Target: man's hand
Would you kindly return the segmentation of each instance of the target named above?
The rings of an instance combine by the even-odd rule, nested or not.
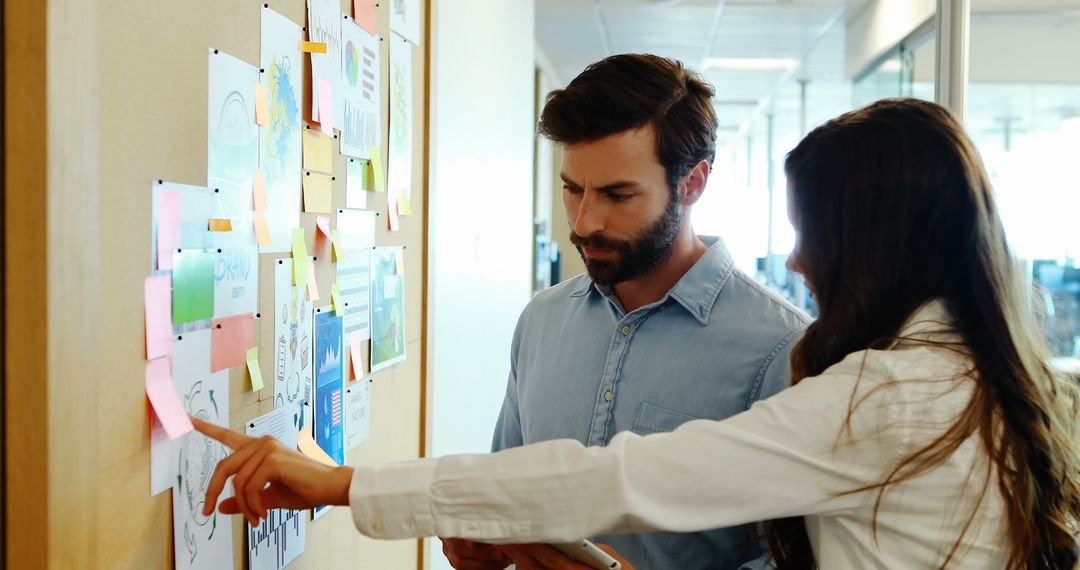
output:
[[[453,568],[457,570],[503,570],[512,563],[509,557],[496,547],[492,545],[461,539],[439,537],[443,545],[443,552]]]
[[[499,545],[498,548],[507,554],[519,570],[593,570],[589,566],[571,559],[558,550],[546,544],[527,544],[523,545]],[[598,547],[619,561],[623,570],[634,570],[633,566],[611,547],[604,544],[597,544]]]
[[[256,526],[260,519],[266,518],[268,509],[306,509],[324,505],[348,505],[348,493],[353,471],[351,467],[331,467],[315,461],[287,448],[271,436],[255,438],[191,417],[196,430],[232,449],[233,453],[219,462],[208,487],[203,515],[211,514],[228,478],[233,475],[234,496],[223,501],[218,510],[224,514],[243,514],[252,526]]]

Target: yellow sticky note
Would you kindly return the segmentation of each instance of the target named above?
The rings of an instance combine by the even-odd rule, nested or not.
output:
[[[300,51],[306,53],[319,53],[323,54],[327,53],[327,44],[324,42],[319,42],[301,41],[299,45]]]
[[[331,177],[319,174],[311,173],[305,173],[303,180],[304,212],[327,213],[331,213],[331,200],[332,192]]]
[[[385,190],[383,170],[380,148],[376,146],[372,146],[369,150],[370,154],[370,165],[371,163],[374,179],[374,191],[379,192],[384,192]]]
[[[404,275],[405,270],[404,263],[403,255],[403,251],[399,249],[396,252],[396,271],[397,275]]]
[[[339,229],[333,229],[331,238],[333,247],[333,253],[335,261],[348,258],[347,252],[341,245],[341,237]]]
[[[265,185],[265,172],[261,169],[255,169],[253,172],[253,196],[254,210],[260,212],[265,211],[267,208]]]
[[[269,114],[267,100],[267,93],[266,86],[261,83],[256,83],[256,93],[255,108],[256,124],[265,126],[270,124]]]
[[[247,368],[251,379],[252,391],[258,391],[263,389],[264,387],[258,353],[258,346],[247,349]]]
[[[405,216],[409,216],[413,214],[412,206],[411,205],[411,201],[408,196],[403,196],[399,198],[401,203],[400,214]]]
[[[303,167],[308,170],[332,174],[333,138],[325,135],[316,130],[306,128],[303,132]]]
[[[297,439],[297,446],[299,451],[306,456],[323,464],[333,467],[338,467],[338,465],[315,441],[312,435],[310,427],[306,427],[299,432]]]
[[[292,232],[292,239],[291,239],[293,263],[293,277],[294,285],[301,286],[308,284],[309,274],[308,266],[311,264],[307,254],[305,232],[303,228],[295,228]]]
[[[331,285],[331,298],[335,314],[338,316],[344,316],[344,306],[341,300],[339,284],[336,282]]]
[[[208,229],[212,232],[223,232],[232,231],[231,219],[215,219],[211,218],[208,222]]]
[[[256,212],[253,217],[253,224],[257,239],[257,243],[260,245],[270,245],[272,242],[272,238],[270,234],[264,214],[261,212]]]

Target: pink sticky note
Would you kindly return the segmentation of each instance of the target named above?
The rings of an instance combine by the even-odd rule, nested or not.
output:
[[[172,317],[171,278],[167,275],[146,277],[144,287],[144,304],[146,335],[146,356],[149,361],[172,353]]]
[[[174,387],[171,374],[171,356],[147,362],[145,366],[145,377],[146,393],[160,423],[165,430],[170,439],[176,439],[193,430],[190,418],[180,402]]]
[[[253,218],[253,224],[257,239],[257,243],[262,246],[269,245],[272,243],[272,239],[264,214],[261,212],[256,212]]]
[[[320,231],[325,237],[333,239],[332,232],[329,225],[329,216],[317,216],[316,219],[317,226]]]
[[[171,253],[180,247],[181,239],[182,193],[172,190],[159,190],[157,205],[157,270],[171,270]]]
[[[215,372],[245,363],[248,349],[255,346],[253,320],[251,312],[212,320],[211,329],[211,372]]]
[[[351,357],[351,364],[354,380],[360,380],[365,377],[365,373],[363,361],[363,357],[362,342],[359,331],[355,331],[350,335]]]
[[[353,0],[354,12],[354,18],[357,24],[368,32],[373,35],[377,35],[377,12],[376,7],[371,0]]]
[[[309,301],[315,301],[319,299],[318,287],[315,274],[315,268],[313,263],[308,263],[308,270],[307,295]]]
[[[333,123],[332,96],[332,87],[330,83],[324,79],[319,78],[318,82],[319,112],[320,130],[325,134],[332,137],[334,127]]]

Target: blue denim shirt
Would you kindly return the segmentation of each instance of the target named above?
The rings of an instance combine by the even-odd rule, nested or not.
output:
[[[748,409],[752,403],[790,385],[789,351],[810,320],[804,314],[738,270],[720,239],[702,237],[710,249],[661,300],[626,314],[611,291],[596,285],[585,273],[538,294],[521,313],[513,339],[510,372],[505,400],[494,432],[493,451],[551,439],[573,438],[587,445],[606,445],[617,432],[628,430],[641,434],[670,431],[688,420],[700,418],[722,419]],[[748,539],[750,526],[693,533],[644,533],[591,538],[611,545],[640,569],[735,568],[763,551]],[[687,501],[693,501],[693,482],[687,482]],[[739,460],[717,456],[717,462]]]

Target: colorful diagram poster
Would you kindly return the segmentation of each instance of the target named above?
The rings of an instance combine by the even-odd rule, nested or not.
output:
[[[289,252],[291,228],[299,226],[301,179],[301,146],[302,62],[299,44],[303,37],[302,27],[268,7],[262,8],[261,45],[261,81],[266,88],[269,124],[260,127],[260,167],[265,174],[266,209],[265,216],[272,243],[259,247],[262,252]]]
[[[255,104],[256,84],[259,80],[259,69],[223,52],[211,48],[208,55],[208,148],[207,175],[208,186],[214,193],[216,212],[214,218],[231,220],[231,231],[218,233],[231,233],[247,245],[256,243],[252,222],[253,194],[253,174],[259,163],[259,131],[255,119]]]
[[[388,199],[404,198],[405,210],[400,212],[403,216],[411,213],[411,193],[413,146],[412,136],[413,128],[413,92],[412,45],[397,35],[391,34],[390,41],[390,96],[389,148],[387,180]]]
[[[267,517],[256,527],[245,524],[248,535],[247,544],[250,570],[279,570],[297,558],[305,549],[306,512],[281,509],[272,509],[267,512]],[[292,404],[251,420],[245,427],[246,434],[253,437],[273,436],[289,449],[296,449],[300,417],[300,405]]]
[[[318,92],[319,78],[327,81],[332,87],[333,124],[337,126],[342,124],[344,119],[342,100],[343,90],[341,84],[343,47],[341,33],[341,26],[343,18],[340,1],[336,0],[307,0],[308,14],[308,41],[326,43],[327,53],[310,53],[312,74],[312,120],[320,122],[320,117]]]
[[[275,279],[274,332],[275,367],[274,377],[275,409],[303,404],[301,427],[312,426],[310,404],[312,397],[314,339],[313,335],[314,309],[311,301],[307,300],[304,286],[295,286],[292,279],[293,263],[291,259],[279,259],[274,262]]]
[[[343,319],[335,315],[330,306],[315,310],[315,366],[314,435],[316,443],[339,465],[345,465],[344,419],[343,400],[344,379],[343,370]],[[321,516],[329,507],[315,508],[315,517]]]
[[[203,515],[203,507],[207,488],[217,463],[228,455],[228,451],[223,445],[196,432],[191,432],[172,442],[172,456],[176,478],[173,488],[174,548],[176,569],[232,569],[233,565],[232,523],[230,517],[214,511],[210,516]],[[229,427],[229,397],[228,370],[210,373],[211,340],[210,329],[186,333],[174,342],[173,379],[175,388],[185,410],[191,415],[209,423]],[[232,496],[231,484],[227,484],[221,498]]]
[[[403,258],[404,252],[402,247],[378,247],[373,250],[372,262],[371,327],[371,372],[375,372],[403,361],[406,357],[404,298],[404,283]]]
[[[379,39],[363,29],[350,19],[345,19],[342,23],[343,59],[342,86],[343,92],[344,120],[341,124],[341,140],[340,149],[342,154],[366,159],[370,157],[370,148],[379,145],[381,140],[380,117],[380,55]]]

